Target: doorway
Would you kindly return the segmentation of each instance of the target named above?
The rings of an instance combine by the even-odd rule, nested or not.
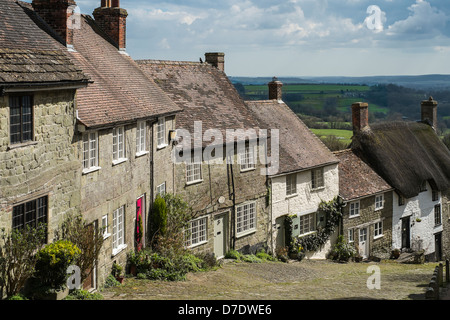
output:
[[[368,236],[367,231],[368,233],[367,227],[366,227],[359,229],[359,252],[360,256],[364,259],[366,259],[368,256],[369,247]]]
[[[405,217],[407,218],[402,218],[402,230],[401,234],[402,240],[401,238],[402,245],[402,249],[409,249],[410,247],[410,217]]]
[[[217,259],[224,258],[227,248],[227,239],[228,219],[227,221],[228,213],[217,215],[214,219],[214,253]]]
[[[438,232],[440,233],[435,234],[435,255],[436,261],[442,261],[442,232]]]

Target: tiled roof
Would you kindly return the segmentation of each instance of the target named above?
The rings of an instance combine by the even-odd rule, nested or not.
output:
[[[228,78],[225,73],[207,63],[175,61],[149,60],[139,60],[137,62],[145,73],[155,81],[184,112],[180,113],[177,117],[177,128],[187,130],[192,134],[194,130],[194,121],[201,121],[203,134],[207,129],[217,129],[221,131],[225,143],[226,130],[246,129],[254,129],[258,134],[258,125],[254,118]],[[204,147],[212,142],[201,141]]]
[[[408,122],[385,122],[371,125],[354,135],[351,147],[353,151],[367,163],[392,186],[407,199],[418,195],[422,183],[427,180],[435,190],[444,191],[450,187],[450,152],[434,131],[430,125],[424,123]]]
[[[369,166],[356,155],[355,155],[351,149],[346,150],[334,152],[335,156],[340,160],[339,167],[339,184],[340,196],[347,201],[369,196],[374,194],[387,191],[393,188]]]
[[[0,0],[0,85],[24,83],[48,83],[88,81],[88,78],[70,60],[66,54],[67,49],[59,42],[45,31],[46,25],[32,12],[30,3],[18,2],[11,0]]]
[[[88,79],[70,60],[67,55],[60,50],[38,50],[16,49],[8,49],[0,48],[0,83],[40,83],[63,82],[72,82],[87,81]]]
[[[272,129],[279,129],[279,141],[280,145],[279,150],[279,174],[303,170],[310,168],[322,166],[338,162],[338,160],[333,154],[307,127],[301,120],[284,102],[275,100],[263,100],[259,101],[246,101],[253,115],[258,121],[261,128]]]
[[[85,125],[92,128],[106,126],[175,113],[181,110],[150,78],[146,76],[131,57],[118,51],[107,39],[91,17],[82,15],[81,28],[74,31],[74,47],[76,52],[71,53],[72,61],[84,71],[94,82],[86,88],[77,90],[77,104],[79,120]]]

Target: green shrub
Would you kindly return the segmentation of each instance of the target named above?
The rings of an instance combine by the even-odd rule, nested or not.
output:
[[[225,255],[225,258],[228,259],[232,259],[240,261],[241,260],[243,255],[239,252],[237,250],[231,249],[233,250],[229,250]]]
[[[154,226],[153,234],[157,234],[158,233],[162,235],[164,235],[166,231],[167,223],[167,209],[165,200],[159,195],[158,194],[154,202],[153,209],[153,213],[152,217],[153,221],[152,226]]]
[[[184,280],[187,273],[190,272],[200,272],[217,266],[216,260],[206,256],[205,257],[193,254],[187,251],[182,254],[176,255],[165,256],[159,253],[147,249],[131,253],[128,256],[128,262],[129,264],[133,263],[136,267],[137,277],[141,279],[145,277],[152,280],[164,280],[173,281]]]
[[[85,290],[74,290],[69,293],[69,295],[63,300],[103,300],[103,296],[99,293],[91,293]]]
[[[71,242],[66,240],[60,240],[46,246],[37,253],[37,257],[35,277],[39,283],[41,287],[48,287],[54,289],[59,289],[64,286],[68,276],[67,269],[78,257],[81,253],[80,249]]]
[[[14,295],[10,297],[7,298],[7,300],[28,300],[28,298],[20,294],[15,294],[17,295]]]
[[[104,288],[109,288],[121,285],[119,281],[111,274],[110,274],[105,281]]]
[[[331,252],[331,258],[338,261],[343,262],[348,262],[350,258],[351,258],[355,255],[356,251],[353,245],[346,242],[343,235],[339,235],[336,243],[333,247],[333,248]]]

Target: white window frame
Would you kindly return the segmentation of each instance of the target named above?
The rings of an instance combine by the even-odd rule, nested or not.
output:
[[[316,232],[316,212],[312,212],[314,213],[304,214],[299,216],[299,235],[302,236],[310,234]]]
[[[194,156],[192,156],[190,162],[186,162],[186,181],[187,185],[197,183],[203,181],[202,169],[202,165],[201,161],[197,162],[195,160]]]
[[[208,242],[208,217],[204,216],[190,221],[188,228],[185,232],[185,246],[188,248],[192,248],[204,244]]]
[[[108,215],[104,215],[103,217],[102,215],[102,220],[103,236],[105,240],[111,236],[111,233],[107,232],[109,231],[108,219]]]
[[[165,117],[160,117],[159,119],[158,117],[158,122],[156,126],[157,147],[159,149],[163,148],[167,146],[166,128],[166,124]]]
[[[354,201],[349,204],[349,218],[352,218],[360,216],[360,201]],[[353,215],[352,213],[353,211]]]
[[[311,172],[311,186],[312,190],[316,190],[321,189],[325,187],[324,174],[324,168],[316,168],[318,169],[313,169]]]
[[[83,149],[83,175],[100,169],[99,164],[99,145],[98,132],[88,132],[84,133],[82,137]]]
[[[127,160],[126,155],[126,148],[125,144],[126,140],[126,134],[125,129],[122,125],[121,127],[117,127],[113,129],[113,145],[112,143],[113,151],[113,164],[117,164],[123,162]]]
[[[384,194],[379,194],[381,195],[376,195],[375,198],[375,211],[380,210],[384,208]]]
[[[125,248],[127,247],[125,240],[125,206],[121,206],[113,212],[113,220],[112,227],[113,225],[112,236],[112,250],[113,256],[117,254]]]
[[[157,186],[156,189],[156,195],[164,196],[166,192],[166,182],[163,182],[163,183]]]
[[[241,237],[255,232],[257,229],[257,213],[256,202],[248,202],[243,204],[236,206],[236,233],[237,237]]]
[[[375,239],[379,238],[383,236],[383,222],[381,221],[374,223],[374,239]]]
[[[243,172],[253,170],[255,169],[255,157],[254,146],[251,144],[246,144],[244,148],[240,151],[239,155],[240,167],[240,171]]]
[[[354,229],[348,229],[348,241],[349,243],[353,243],[354,241]]]
[[[286,176],[286,196],[293,196],[297,194],[297,174],[291,174]]]
[[[140,156],[148,153],[146,144],[147,142],[147,125],[146,121],[139,121],[137,122],[136,133],[136,156]]]

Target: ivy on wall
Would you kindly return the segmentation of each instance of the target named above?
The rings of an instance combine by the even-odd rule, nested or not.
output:
[[[289,252],[294,252],[298,251],[298,248],[303,248],[303,251],[317,251],[325,244],[338,226],[342,215],[342,204],[336,198],[328,202],[322,201],[319,205],[318,211],[325,215],[325,224],[323,227],[319,226],[316,232],[307,236],[295,237],[292,236],[292,232],[293,228],[292,221],[293,216],[287,216],[285,220],[286,244],[288,246]]]

